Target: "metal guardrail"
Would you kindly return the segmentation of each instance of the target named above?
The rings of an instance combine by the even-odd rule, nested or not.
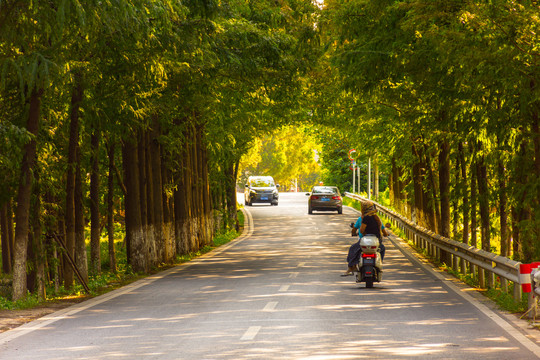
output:
[[[500,281],[503,287],[507,286],[506,280],[514,283],[514,289],[513,294],[516,301],[521,300],[520,262],[515,261],[468,245],[451,239],[445,238],[416,224],[403,216],[376,203],[378,212],[390,219],[394,226],[398,226],[415,245],[426,250],[440,260],[440,250],[444,251],[454,256],[453,264],[454,270],[458,265],[455,259],[460,259],[462,271],[466,267],[463,263],[464,261],[476,266],[486,272],[486,277],[491,276],[495,274],[506,281]],[[362,201],[369,200],[354,194],[346,192],[345,196],[358,201]]]

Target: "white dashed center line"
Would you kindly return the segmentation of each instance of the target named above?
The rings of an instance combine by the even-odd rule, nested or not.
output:
[[[279,303],[277,302],[268,302],[265,307],[264,307],[262,311],[273,311],[277,305]]]
[[[261,328],[261,326],[252,326],[247,329],[247,330],[243,335],[240,340],[244,340],[242,341],[249,340],[253,340],[260,330]]]

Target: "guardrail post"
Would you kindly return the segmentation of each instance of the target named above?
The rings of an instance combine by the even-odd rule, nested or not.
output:
[[[485,289],[486,287],[486,282],[484,269],[480,268],[478,268],[478,276],[479,284],[480,288]]]
[[[533,292],[529,292],[531,293],[528,293],[528,309],[529,307],[528,318],[531,319],[536,318],[538,314],[538,310],[536,298]]]
[[[522,290],[520,284],[516,282],[513,282],[513,297],[516,302],[521,302],[522,296]]]
[[[501,277],[500,280],[501,289],[504,293],[508,293],[508,280],[505,278]]]
[[[495,288],[495,277],[493,272],[489,271],[486,270],[487,280],[487,286],[491,288]]]
[[[449,254],[450,257],[451,255],[452,263],[452,267],[453,271],[458,272],[459,270],[459,258],[456,256],[452,254]]]

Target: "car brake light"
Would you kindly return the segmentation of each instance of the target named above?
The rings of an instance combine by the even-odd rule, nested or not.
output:
[[[319,199],[319,196],[313,196],[312,194],[311,199],[315,199],[315,200]]]
[[[335,196],[331,198],[334,200],[341,200],[341,197],[339,196]]]

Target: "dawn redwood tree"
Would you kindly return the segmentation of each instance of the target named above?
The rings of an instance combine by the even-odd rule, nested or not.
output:
[[[15,217],[16,226],[15,235],[13,281],[13,296],[15,300],[23,298],[26,294],[26,269],[31,191],[34,180],[33,173],[37,155],[38,132],[41,114],[42,99],[54,75],[53,71],[59,70],[55,67],[54,60],[60,58],[57,49],[62,40],[65,28],[65,21],[77,7],[62,8],[60,14],[55,4],[48,3],[24,3],[13,1],[2,2],[2,9],[0,16],[0,39],[2,55],[2,85],[15,82],[19,84],[17,90],[20,97],[24,99],[25,112],[20,112],[26,120],[22,126],[31,136],[24,146],[18,189]],[[28,39],[34,40],[29,43]]]

